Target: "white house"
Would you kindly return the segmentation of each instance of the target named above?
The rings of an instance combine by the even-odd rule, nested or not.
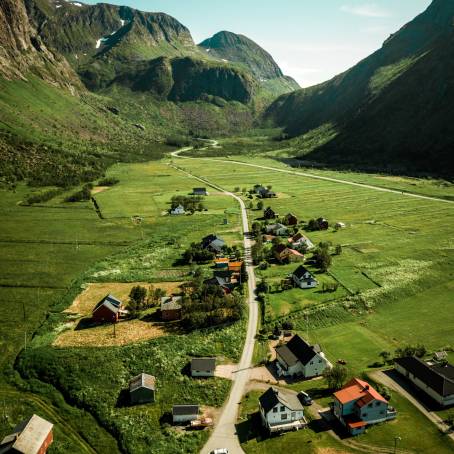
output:
[[[280,236],[284,236],[288,234],[288,228],[282,224],[278,223],[276,224],[271,224],[266,226],[266,233],[268,234],[272,234]]]
[[[214,376],[216,365],[216,358],[193,358],[190,365],[191,377],[210,377]]]
[[[289,390],[278,389],[271,386],[265,393],[260,396],[259,401],[259,406],[262,422],[265,428],[272,432],[276,432],[292,430],[296,430],[302,428],[306,425],[306,421],[304,417],[304,408],[296,393]]]
[[[317,286],[318,282],[312,274],[302,265],[296,269],[292,275],[292,278],[296,286],[302,289],[313,288]]]
[[[275,347],[276,355],[276,365],[279,376],[283,376],[296,377],[301,376],[305,378],[311,378],[321,375],[327,367],[333,367],[326,358],[319,345],[311,346],[298,335],[294,335],[288,343]]]
[[[172,417],[173,423],[187,423],[191,421],[197,420],[199,415],[199,405],[174,405],[172,408]]]
[[[409,380],[418,388],[427,394],[441,406],[447,406],[454,405],[454,366],[447,364],[446,365],[440,364],[430,365],[418,358],[414,357],[404,357],[395,360],[395,369]]]
[[[289,241],[292,243],[292,247],[300,247],[304,245],[305,245],[308,250],[312,249],[315,247],[311,240],[301,233],[299,232],[293,236]]]
[[[176,207],[172,209],[171,208],[170,214],[173,215],[180,215],[185,214],[185,212],[184,208],[181,204]]]

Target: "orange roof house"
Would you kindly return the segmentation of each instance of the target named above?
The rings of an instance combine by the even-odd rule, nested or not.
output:
[[[228,265],[228,267],[229,271],[236,272],[241,272],[241,270],[243,263],[242,261],[238,261],[234,262],[230,262]]]
[[[355,377],[340,390],[334,393],[333,411],[334,415],[347,429],[353,436],[362,433],[368,425],[374,424],[392,419],[396,417],[396,411],[391,407],[389,407],[388,401],[368,383]]]

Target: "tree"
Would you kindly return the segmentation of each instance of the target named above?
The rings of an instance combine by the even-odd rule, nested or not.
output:
[[[264,205],[263,201],[259,201],[257,204],[257,210],[262,210]]]
[[[386,365],[389,360],[391,356],[391,353],[387,351],[381,351],[379,355],[382,359],[383,360],[383,364]]]
[[[145,308],[147,297],[147,289],[143,287],[139,286],[134,286],[131,290],[129,296],[129,302],[128,306],[130,313],[131,317],[136,317],[138,313]]]
[[[314,253],[314,257],[315,265],[323,272],[329,271],[328,270],[331,265],[332,261],[332,259],[328,249],[324,247],[319,246]]]
[[[348,370],[346,367],[339,364],[335,364],[333,368],[328,368],[324,370],[323,376],[327,382],[329,388],[333,390],[337,390],[341,388],[344,384],[348,376]]]
[[[253,202],[251,201],[249,202],[248,203],[247,208],[252,210],[253,208]]]

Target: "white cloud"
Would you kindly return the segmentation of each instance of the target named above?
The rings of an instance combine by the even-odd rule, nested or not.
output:
[[[364,17],[381,18],[390,17],[391,13],[389,11],[378,6],[374,3],[369,3],[365,4],[360,4],[354,5],[348,4],[341,6],[340,10],[346,13]]]

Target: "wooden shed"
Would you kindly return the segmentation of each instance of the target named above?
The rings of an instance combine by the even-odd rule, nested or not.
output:
[[[129,388],[130,400],[132,404],[136,404],[151,403],[155,401],[156,385],[156,380],[154,376],[145,373],[141,373],[129,381]]]
[[[199,415],[199,405],[174,405],[172,409],[172,417],[173,423],[187,423],[191,421],[197,420]]]

